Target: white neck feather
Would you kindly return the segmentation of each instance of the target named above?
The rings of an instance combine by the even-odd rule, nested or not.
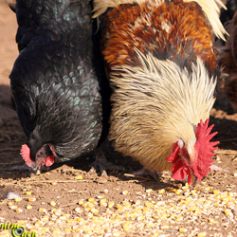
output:
[[[135,113],[144,113],[144,117],[148,116],[146,121],[150,121],[156,127],[166,127],[166,132],[172,132],[171,136],[180,137],[186,142],[184,137],[182,137],[183,131],[188,129],[187,126],[190,126],[190,135],[193,134],[194,128],[201,120],[205,121],[209,116],[210,112],[215,100],[213,96],[216,84],[216,79],[210,78],[207,70],[202,60],[198,57],[196,63],[191,64],[192,72],[189,72],[186,68],[182,69],[175,62],[168,60],[160,60],[150,54],[145,55],[137,51],[140,66],[132,66],[124,65],[121,67],[112,67],[111,81],[116,87],[114,99],[119,100],[120,108],[123,111],[123,107]]]
[[[122,4],[144,4],[142,3],[149,1],[147,0],[94,0],[94,13],[93,17],[95,18],[101,15],[109,8],[114,8]],[[149,3],[154,6],[158,6],[163,3],[164,3],[165,0],[153,0],[149,2]]]

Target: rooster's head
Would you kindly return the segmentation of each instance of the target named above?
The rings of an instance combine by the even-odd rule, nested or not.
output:
[[[213,162],[212,158],[214,154],[214,151],[217,147],[218,141],[214,142],[210,140],[218,133],[216,132],[211,132],[214,126],[215,125],[208,126],[209,122],[209,118],[204,122],[200,121],[195,128],[195,135],[196,139],[190,144],[186,144],[181,138],[174,144],[173,149],[171,155],[166,159],[172,163],[172,177],[177,180],[184,180],[188,179],[188,183],[191,184],[196,181],[201,181],[208,173]]]

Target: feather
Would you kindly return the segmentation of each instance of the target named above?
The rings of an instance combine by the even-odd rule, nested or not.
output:
[[[127,4],[142,4],[148,0],[94,0],[94,6],[93,13],[94,11],[93,18],[96,18],[103,14],[109,8],[114,8],[120,6],[118,5]],[[155,6],[159,6],[162,2],[163,4],[165,0],[153,0],[148,3],[150,4],[155,7]]]
[[[169,110],[173,113],[183,117],[191,123],[196,124],[200,121],[199,118],[206,120],[209,116],[210,111],[214,103],[214,93],[216,85],[216,78],[210,78],[207,70],[203,62],[200,58],[197,58],[197,62],[192,64],[192,73],[188,72],[186,69],[182,69],[175,63],[170,60],[160,60],[156,58],[151,54],[145,55],[138,50],[136,50],[139,59],[138,64],[140,66],[132,66],[126,65],[114,67],[110,77],[111,82],[119,89],[125,89],[131,91],[130,97],[132,94],[135,101],[140,102],[140,98],[134,98],[147,93],[152,93],[157,96],[151,98],[147,97],[152,105],[154,106],[162,101],[164,103],[158,106],[159,113],[167,114]],[[126,101],[126,94],[121,94],[121,98],[117,99],[121,104],[121,101]],[[144,78],[146,81],[145,87],[142,86]],[[172,116],[171,119],[177,120],[178,118]],[[135,94],[140,91],[139,95]]]
[[[184,2],[192,2],[194,1],[200,5],[202,9],[205,13],[211,25],[215,35],[219,38],[223,40],[226,40],[225,35],[229,35],[228,34],[220,20],[220,12],[221,8],[226,9],[226,8],[222,1],[220,0],[184,0]]]
[[[220,0],[182,0],[185,2],[196,2],[202,9],[205,13],[213,29],[215,35],[223,40],[225,40],[225,35],[229,35],[228,34],[221,22],[219,16],[220,18],[220,12],[221,8],[226,9],[226,8],[222,1]],[[161,4],[165,2],[164,0],[155,0],[151,1],[147,0],[96,0],[94,1],[93,18],[94,18],[98,17],[104,13],[109,8],[114,8],[120,6],[118,5],[127,4],[136,4],[141,5],[145,3],[149,4],[153,7],[157,7]]]

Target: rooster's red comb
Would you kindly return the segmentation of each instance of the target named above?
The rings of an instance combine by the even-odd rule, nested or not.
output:
[[[172,177],[177,180],[183,180],[188,179],[188,183],[191,184],[193,181],[193,173],[199,181],[203,179],[208,173],[213,162],[214,151],[219,143],[218,141],[213,142],[212,139],[218,132],[211,132],[214,126],[214,125],[209,126],[209,118],[204,122],[200,121],[197,125],[195,133],[196,137],[195,150],[196,156],[191,166],[185,159],[181,159],[179,155],[181,149],[183,153],[188,152],[183,148],[179,147],[178,143],[175,143],[173,147],[172,152],[168,158],[167,156],[167,161],[173,164],[172,169]]]
[[[192,167],[195,175],[198,179],[199,181],[203,179],[202,178],[206,176],[210,170],[210,166],[212,165],[213,161],[212,157],[214,156],[214,152],[217,148],[217,146],[219,143],[219,141],[211,141],[213,137],[218,133],[216,132],[212,132],[214,125],[209,126],[209,119],[208,119],[204,122],[201,120],[199,124],[197,125],[196,130],[196,139],[195,148],[197,155]]]

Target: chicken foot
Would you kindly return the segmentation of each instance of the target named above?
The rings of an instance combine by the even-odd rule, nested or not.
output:
[[[151,178],[156,181],[159,182],[160,182],[160,173],[158,172],[148,170],[144,168],[142,168],[136,171],[132,172],[132,174],[125,174],[125,176],[130,177],[146,177]]]
[[[95,161],[92,163],[91,168],[89,172],[97,173],[101,176],[107,177],[108,176],[107,172],[108,170],[115,171],[124,171],[124,168],[122,166],[116,165],[107,160],[105,155],[102,149],[103,148],[98,148],[95,153]]]

